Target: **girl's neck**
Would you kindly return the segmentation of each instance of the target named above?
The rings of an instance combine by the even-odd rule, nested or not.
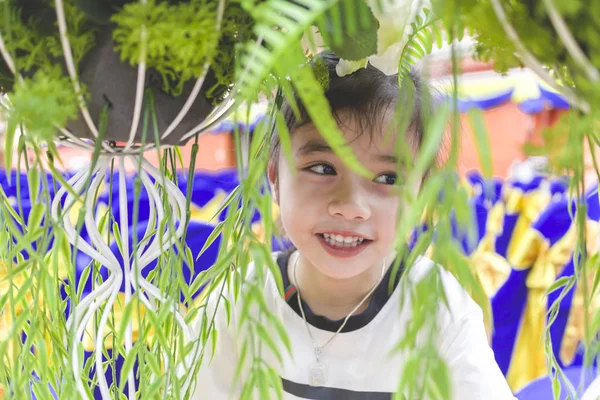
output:
[[[324,316],[332,320],[337,320],[345,318],[364,298],[380,280],[382,275],[382,264],[372,266],[359,275],[348,279],[334,279],[323,274],[296,251],[290,257],[288,265],[288,275],[295,285],[299,287],[302,302],[307,304],[315,314]],[[358,314],[365,310],[369,304],[370,298],[364,301],[354,315]],[[295,278],[293,268],[297,257],[296,271]],[[389,265],[384,265],[385,271]],[[298,282],[294,281],[297,277]]]

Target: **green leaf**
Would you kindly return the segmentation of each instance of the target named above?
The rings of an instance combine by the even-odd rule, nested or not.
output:
[[[255,99],[259,88],[272,71],[277,63],[285,60],[284,55],[288,50],[290,46],[298,46],[301,35],[307,29],[330,7],[335,6],[339,0],[297,0],[293,2],[284,2],[277,0],[269,0],[261,3],[249,10],[254,18],[255,22],[253,31],[256,38],[261,38],[262,42],[249,42],[243,47],[239,57],[240,61],[237,74],[239,78],[236,86],[240,92],[242,98],[251,101]],[[273,30],[274,25],[281,28],[277,30]]]
[[[37,204],[37,201],[40,190],[40,184],[41,184],[38,169],[34,167],[27,170],[27,176],[29,192],[29,196],[32,204]]]
[[[255,327],[258,335],[261,341],[267,345],[267,346],[282,364],[283,363],[283,359],[278,349],[276,344],[271,336],[264,326],[264,325],[260,324],[256,324]]]
[[[318,24],[320,33],[327,32],[323,36],[326,45],[341,58],[346,60],[355,61],[361,60],[377,53],[377,21],[372,11],[363,0],[346,0],[339,2],[326,13],[322,22]],[[334,33],[342,26],[341,36]],[[338,18],[334,18],[337,14]]]
[[[35,203],[32,208],[29,215],[28,220],[28,231],[31,232],[41,227],[40,226],[46,210],[46,205],[42,203]]]
[[[125,357],[120,374],[119,389],[122,393],[124,387],[127,383],[127,379],[129,374],[133,369],[134,366],[137,359],[137,347],[134,346],[127,356]]]
[[[192,276],[195,272],[194,266],[195,266],[193,255],[191,249],[187,246],[185,246],[186,263],[188,266],[189,271]]]
[[[117,331],[117,335],[115,341],[119,345],[124,344],[124,338],[127,328],[132,322],[132,315],[135,307],[139,306],[139,300],[136,298],[132,298],[125,306],[122,314],[118,330]],[[123,305],[120,306],[123,308]],[[129,356],[131,357],[131,353]]]
[[[224,306],[226,313],[227,327],[229,327],[231,319],[231,312],[232,312],[231,308],[231,304],[229,300],[228,300],[226,296],[222,296],[222,299],[224,303]]]
[[[120,232],[119,226],[116,221],[112,223],[113,234],[118,247],[118,248],[122,255],[123,253],[123,249],[122,240]]]
[[[14,153],[14,141],[17,127],[17,123],[9,118],[7,122],[7,126],[5,134],[4,153],[4,167],[6,171],[12,171],[12,157]],[[11,183],[11,174],[7,174],[7,180],[10,185]]]
[[[566,285],[571,281],[575,280],[574,276],[564,276],[554,281],[546,291],[546,295],[548,295]]]
[[[210,332],[211,346],[211,355],[209,363],[211,362],[214,357],[216,351],[217,345],[217,331],[214,326],[213,327]]]
[[[234,378],[233,381],[237,383],[241,376],[242,370],[245,367],[246,361],[248,354],[248,349],[249,345],[247,339],[245,342],[244,340],[240,350],[239,355],[237,366],[234,374]]]
[[[594,279],[592,287],[591,294],[592,298],[598,295],[598,289],[600,285],[600,254],[596,254],[589,258],[588,263],[588,271],[595,271],[594,275]]]
[[[149,399],[153,399],[158,397],[158,393],[159,393],[162,386],[165,382],[166,377],[163,375],[158,375],[157,374],[156,381],[152,382],[147,391],[145,391],[143,399],[144,398]]]
[[[266,314],[270,322],[272,327],[274,328],[285,347],[288,351],[290,356],[294,355],[293,354],[292,349],[291,342],[287,333],[287,331],[280,319],[273,314]]]
[[[450,114],[449,104],[443,104],[437,111],[430,123],[426,126],[425,137],[417,158],[415,167],[413,172],[422,176],[432,165],[439,151]]]
[[[86,285],[90,274],[92,269],[90,265],[87,265],[83,270],[79,278],[78,283],[77,292],[77,296],[81,299],[82,293],[85,288]]]
[[[437,24],[432,24],[431,27],[433,34],[435,42],[435,44],[437,48],[441,48],[442,47],[444,43],[443,39],[442,30]]]
[[[280,141],[282,150],[286,160],[290,166],[294,165],[291,143],[291,136],[286,124],[282,113],[278,110],[275,115],[277,130],[278,137]],[[295,173],[295,168],[291,170]]]
[[[283,392],[282,381],[280,377],[275,369],[267,365],[266,370],[267,377],[270,382],[272,389],[274,389],[278,400],[283,400]]]
[[[204,252],[207,249],[213,244],[216,239],[221,233],[224,227],[225,221],[222,221],[217,224],[207,239],[201,250],[196,258],[196,262]]]
[[[270,396],[269,383],[270,379],[269,378],[265,372],[262,368],[257,371],[258,379],[257,378],[258,383],[260,399],[269,399],[272,397]]]
[[[490,141],[482,111],[478,109],[473,109],[468,112],[469,118],[478,152],[480,163],[484,177],[490,179],[493,175],[493,166]]]
[[[152,373],[153,374],[158,377],[163,378],[159,362],[156,358],[155,354],[151,353],[147,353],[144,358],[146,364],[150,369]]]

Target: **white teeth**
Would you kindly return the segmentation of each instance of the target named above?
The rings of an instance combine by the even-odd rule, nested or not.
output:
[[[323,233],[322,235],[327,243],[333,246],[345,248],[356,247],[364,242],[364,238],[350,236],[346,237],[338,234]]]

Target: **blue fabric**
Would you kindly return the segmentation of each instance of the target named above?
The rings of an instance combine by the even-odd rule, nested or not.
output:
[[[568,189],[568,183],[563,180],[555,179],[553,179],[550,184],[550,192],[553,196],[556,195],[562,195],[566,193]]]
[[[522,101],[519,105],[519,109],[523,112],[527,114],[536,114],[540,113],[545,110],[546,106],[544,100],[541,98],[535,98],[533,99],[529,99]]]
[[[543,377],[532,382],[515,395],[520,400],[549,400],[554,398],[552,392],[552,380],[548,377]],[[580,367],[572,367],[563,370],[566,377],[573,387],[577,390],[578,389],[583,374],[585,376],[584,383],[579,392],[580,396],[591,383],[597,372],[593,369],[587,371]],[[565,388],[561,392],[559,399],[562,400],[566,400],[570,394],[566,390],[565,381],[561,382],[561,387]]]
[[[532,225],[532,228],[540,232],[543,237],[550,242],[550,246],[552,246],[566,234],[572,223],[572,217],[569,210],[570,202],[565,198],[559,199],[561,200],[551,202]]]
[[[488,98],[463,100],[459,99],[458,102],[458,106],[459,112],[464,113],[468,111],[473,108],[477,108],[487,110],[492,108],[497,107],[510,101],[512,97],[514,90],[515,89],[511,88],[507,90]]]
[[[552,108],[564,110],[570,109],[570,106],[568,102],[564,97],[559,94],[555,92],[550,91],[546,89],[540,85],[538,85],[540,92],[540,97]]]
[[[497,363],[504,374],[508,372],[512,355],[520,325],[521,319],[525,308],[528,291],[525,283],[530,270],[515,270],[513,269],[505,283],[491,299],[492,314],[494,319],[494,328],[491,345],[494,352]]]

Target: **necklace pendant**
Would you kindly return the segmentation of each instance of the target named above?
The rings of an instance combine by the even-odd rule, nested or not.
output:
[[[326,370],[325,365],[318,361],[310,366],[310,386],[317,387],[324,386],[326,382]]]

